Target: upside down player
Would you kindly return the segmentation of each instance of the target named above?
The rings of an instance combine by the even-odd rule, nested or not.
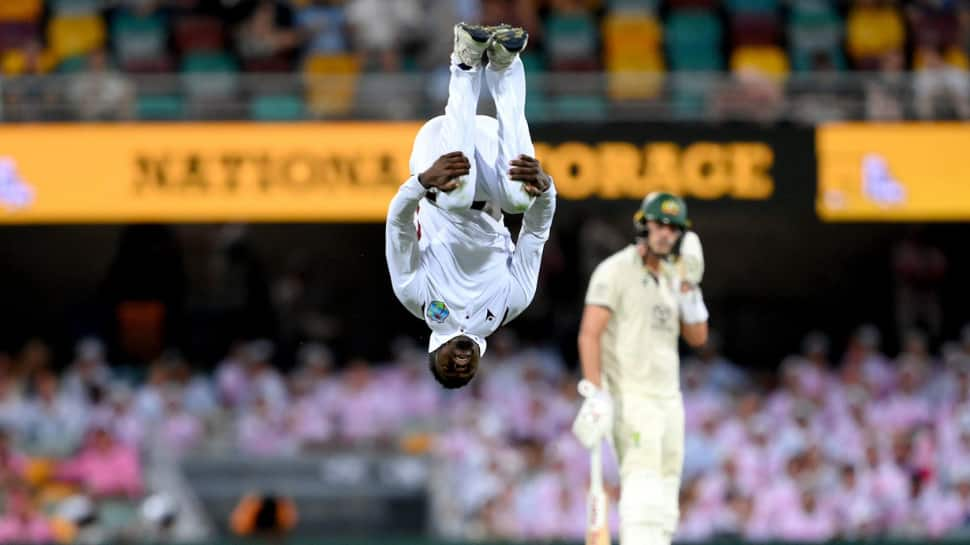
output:
[[[525,116],[525,74],[519,55],[528,42],[525,30],[506,26],[489,27],[462,23],[455,26],[455,45],[451,60],[449,94],[444,114],[428,121],[416,136],[410,160],[411,176],[390,203],[386,227],[386,257],[395,295],[411,313],[424,320],[431,330],[429,341],[429,367],[435,377],[445,388],[458,388],[470,382],[486,349],[486,337],[521,313],[534,297],[544,243],[548,239],[555,208],[555,188],[536,158]],[[475,115],[483,79],[494,99],[498,119]],[[501,213],[524,213],[520,236],[514,245]]]
[[[703,258],[698,236],[690,231],[685,202],[668,192],[648,195],[635,217],[636,242],[600,263],[590,280],[578,341],[583,377],[596,388],[579,388],[588,393],[572,430],[588,449],[609,438],[620,462],[620,545],[669,545],[679,518],[678,502],[684,447],[684,412],[679,383],[678,337],[695,347],[705,344],[708,332],[708,313],[698,284],[703,273]],[[670,265],[672,261],[687,265],[684,270]]]

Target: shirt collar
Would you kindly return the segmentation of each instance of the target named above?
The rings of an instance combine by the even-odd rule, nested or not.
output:
[[[428,352],[433,352],[449,341],[457,337],[462,335],[466,336],[475,342],[480,347],[480,356],[484,356],[486,350],[487,344],[485,339],[472,334],[465,331],[459,330],[446,333],[442,333],[432,330],[429,340],[429,345]]]

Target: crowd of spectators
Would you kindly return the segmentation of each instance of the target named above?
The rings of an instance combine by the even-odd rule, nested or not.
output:
[[[25,82],[8,87],[4,115],[10,119],[45,117],[76,119],[171,118],[197,117],[279,119],[364,115],[404,117],[423,116],[440,102],[455,21],[505,22],[525,27],[531,34],[525,61],[530,75],[603,71],[611,76],[605,88],[575,89],[575,79],[549,79],[554,84],[531,93],[530,116],[537,119],[564,109],[594,117],[607,115],[613,105],[665,99],[682,113],[715,116],[769,117],[788,107],[792,116],[813,120],[854,116],[880,119],[970,117],[970,4],[965,0],[526,0],[6,0],[0,7],[0,69],[6,75],[69,74],[67,87],[39,88]],[[418,74],[409,80],[395,80],[396,95],[357,82],[360,75],[378,72]],[[684,75],[696,72],[732,72],[735,84],[722,88],[700,77],[661,83],[665,74]],[[303,86],[296,77],[274,80],[242,74],[301,73],[309,76]],[[181,84],[127,76],[182,73]],[[839,79],[838,73],[856,70],[873,74],[863,82]],[[384,111],[361,110],[361,104],[394,103]],[[783,84],[790,79],[792,85],[786,102]]]
[[[197,374],[178,354],[168,353],[151,364],[142,378],[107,363],[101,342],[88,338],[78,343],[74,360],[57,374],[43,341],[31,341],[15,356],[0,354],[0,475],[4,508],[0,517],[0,543],[70,541],[80,520],[95,513],[124,520],[138,517],[132,505],[146,494],[142,457],[153,451],[176,457],[227,451],[261,457],[325,452],[336,447],[398,450],[437,457],[450,492],[434,518],[445,535],[462,538],[577,538],[582,535],[589,456],[568,431],[579,403],[575,377],[555,350],[519,346],[513,334],[501,332],[492,339],[486,364],[471,386],[458,392],[443,391],[427,375],[425,353],[406,339],[395,343],[395,361],[373,364],[359,359],[338,366],[326,345],[304,344],[291,371],[283,375],[274,363],[274,345],[265,339],[237,343],[211,374]],[[942,537],[970,532],[970,327],[934,355],[921,331],[909,331],[896,358],[882,354],[879,330],[863,325],[838,361],[825,334],[808,334],[801,351],[782,362],[778,376],[754,375],[719,354],[716,334],[708,346],[683,360],[682,376],[687,432],[679,539],[694,540],[733,535],[749,539],[824,540],[836,537]],[[618,490],[615,463],[609,455],[606,474],[615,532]]]

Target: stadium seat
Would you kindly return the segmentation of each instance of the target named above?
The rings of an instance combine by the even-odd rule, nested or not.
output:
[[[548,62],[551,69],[561,71],[588,70],[597,68],[599,64],[597,54],[599,48],[597,27],[592,16],[586,13],[571,14],[554,14],[550,17],[545,26],[545,45]]]
[[[224,53],[214,53],[205,52],[188,54],[182,63],[183,81],[190,96],[198,98],[211,98],[229,96],[236,92],[238,85],[238,68],[233,58]]]
[[[868,7],[859,7],[851,10],[848,16],[846,24],[846,47],[850,56],[859,63],[867,58],[879,56],[891,51],[903,49],[905,39],[905,28],[901,14],[893,7],[872,8]]]
[[[62,59],[57,64],[56,69],[58,73],[65,74],[71,74],[83,71],[87,68],[89,62],[87,55],[76,55]]]
[[[97,16],[78,16],[76,17],[58,17],[52,20],[48,27],[48,41],[50,48],[59,59],[81,54],[85,54],[102,47],[105,42],[106,32],[103,20]]]
[[[651,15],[656,13],[658,9],[659,0],[608,0],[607,5],[609,13],[615,15]]]
[[[352,109],[360,68],[360,61],[356,55],[312,55],[304,62],[304,75],[306,79],[306,94],[307,110],[316,116],[323,117],[345,115]],[[326,76],[340,76],[336,78],[330,78]]]
[[[733,47],[749,45],[769,45],[778,44],[780,31],[778,20],[775,15],[761,14],[742,14],[731,18],[731,35]]]
[[[138,119],[149,120],[175,120],[183,118],[184,114],[184,107],[183,100],[178,95],[138,95],[136,102],[136,114]]]
[[[640,16],[626,15],[608,15],[604,20],[602,25],[604,61],[608,69],[611,64],[616,62],[631,63],[641,56],[659,54],[662,37],[662,29],[659,23],[655,18],[644,15]]]
[[[115,56],[123,66],[141,61],[147,61],[161,59],[167,56],[167,45],[168,37],[165,19],[159,15],[150,15],[143,18],[130,13],[119,13],[112,21],[111,27]]]
[[[668,0],[668,4],[671,9],[701,9],[710,11],[716,9],[719,3],[719,0]]]
[[[21,49],[27,44],[33,41],[39,41],[39,31],[37,23],[23,22],[0,22],[0,51],[15,49]]]
[[[744,46],[735,49],[731,57],[731,70],[735,72],[750,70],[758,72],[777,80],[783,79],[789,73],[789,66],[787,57],[784,51],[778,46]]]
[[[224,47],[224,27],[220,19],[214,17],[190,15],[177,18],[173,24],[174,41],[176,46],[183,54],[204,51],[222,51]]]
[[[555,118],[594,120],[601,120],[607,117],[607,105],[605,100],[600,96],[568,96],[559,96],[552,100],[550,106]]]
[[[719,70],[723,68],[721,45],[723,31],[720,22],[713,12],[692,9],[674,11],[669,15],[665,27],[665,42],[670,69],[691,71],[710,70]]]
[[[726,7],[729,12],[735,14],[751,14],[772,15],[776,13],[779,7],[777,0],[725,0]]]
[[[32,23],[37,21],[41,14],[43,6],[42,0],[3,0],[0,4],[0,23],[7,22],[11,22]]]
[[[302,119],[304,115],[304,106],[303,102],[299,97],[291,95],[269,95],[255,97],[250,102],[250,118],[259,121],[289,121]]]
[[[5,75],[13,76],[25,74],[28,69],[28,60],[27,53],[18,49],[12,49],[0,54],[0,70]],[[42,51],[39,56],[37,71],[42,74],[49,72],[56,66],[56,60],[49,51]]]
[[[49,5],[52,13],[58,16],[68,16],[95,15],[99,13],[103,3],[98,0],[49,0]]]
[[[947,49],[943,55],[943,60],[947,65],[964,70],[970,70],[970,62],[966,53],[956,46]],[[914,70],[919,70],[924,68],[926,62],[921,51],[918,50],[914,52],[913,61],[913,66]]]

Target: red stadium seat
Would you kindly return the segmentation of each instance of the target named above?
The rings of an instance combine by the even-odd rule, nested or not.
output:
[[[731,31],[732,43],[734,47],[749,45],[775,45],[779,43],[780,35],[780,26],[778,21],[773,15],[753,14],[746,14],[733,17],[731,21]]]
[[[183,53],[202,51],[221,51],[225,45],[223,24],[218,18],[205,16],[185,16],[176,20],[174,24],[174,40],[177,47]]]
[[[18,49],[30,42],[39,39],[39,31],[37,23],[9,22],[0,22],[0,51],[12,49]]]

